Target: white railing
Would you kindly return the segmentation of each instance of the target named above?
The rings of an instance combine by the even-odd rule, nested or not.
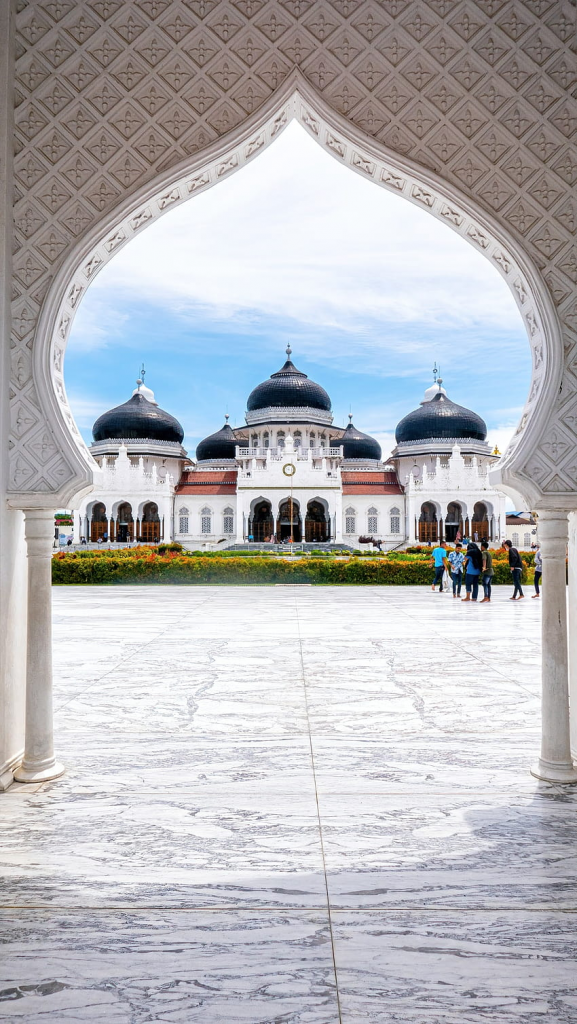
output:
[[[331,447],[320,447],[308,448],[304,446],[296,446],[292,452],[288,453],[285,447],[243,447],[238,449],[238,457],[243,458],[280,459],[285,455],[289,454],[303,461],[313,458],[332,458],[339,457],[343,454],[341,448]]]

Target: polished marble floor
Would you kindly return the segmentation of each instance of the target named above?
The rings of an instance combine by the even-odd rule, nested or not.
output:
[[[57,588],[54,593],[57,749],[67,766],[66,777],[40,787],[13,786],[1,799],[0,1019],[28,1024],[78,1022],[206,1024],[569,1024],[577,1019],[577,792],[537,783],[527,771],[539,748],[539,601],[508,602],[509,589],[497,588],[492,605],[466,605],[422,588],[207,587]]]

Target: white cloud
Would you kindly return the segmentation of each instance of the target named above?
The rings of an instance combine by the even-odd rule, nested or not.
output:
[[[88,301],[81,303],[73,325],[73,342],[75,347],[87,352],[106,347],[116,339],[124,339],[123,328],[129,318],[128,312],[124,311],[118,303],[111,303],[105,299],[95,290],[89,293]]]
[[[520,316],[507,286],[487,260],[444,225],[406,201],[366,181],[331,158],[294,122],[269,149],[227,180],[166,215],[130,243],[95,280],[94,288],[170,305],[184,316],[197,315],[199,305],[209,316],[226,319],[258,314],[356,333],[376,323],[476,327],[514,331],[521,330]],[[387,337],[385,347],[419,351],[419,339],[399,330],[398,337]],[[84,324],[84,337],[90,342],[115,325]]]

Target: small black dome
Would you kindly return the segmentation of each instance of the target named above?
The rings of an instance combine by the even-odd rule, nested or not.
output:
[[[477,414],[451,401],[442,393],[438,393],[432,400],[423,402],[421,406],[404,417],[397,426],[395,435],[397,443],[419,441],[430,439],[465,439],[485,441],[487,433],[486,423]]]
[[[282,368],[268,379],[253,389],[248,399],[247,408],[248,412],[270,407],[281,408],[301,408],[306,407],[331,412],[331,402],[328,394],[321,386],[312,381],[295,367],[290,358],[291,351],[289,346],[287,352],[288,357]]]
[[[101,415],[93,425],[93,437],[95,442],[111,439],[149,439],[182,444],[184,433],[183,428],[175,418],[152,403],[137,391],[127,402]]]
[[[361,432],[354,425],[350,421],[341,438],[334,442],[336,446],[343,445],[343,459],[368,459],[380,461],[382,452],[379,444],[374,438]]]
[[[235,447],[240,443],[227,421],[221,429],[201,441],[196,448],[196,457],[198,461],[218,459],[235,459]]]

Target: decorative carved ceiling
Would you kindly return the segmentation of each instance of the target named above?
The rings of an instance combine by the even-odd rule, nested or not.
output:
[[[13,435],[12,486],[15,491],[55,492],[70,471],[39,407],[32,376],[31,353],[36,324],[50,283],[70,248],[127,196],[240,126],[272,96],[295,67],[331,107],[391,151],[432,170],[484,208],[519,242],[540,268],[566,328],[566,372],[557,423],[532,461],[530,472],[544,490],[577,490],[577,460],[571,456],[577,442],[577,252],[577,200],[576,8],[571,0],[260,0],[19,0],[17,20],[13,394]]]

